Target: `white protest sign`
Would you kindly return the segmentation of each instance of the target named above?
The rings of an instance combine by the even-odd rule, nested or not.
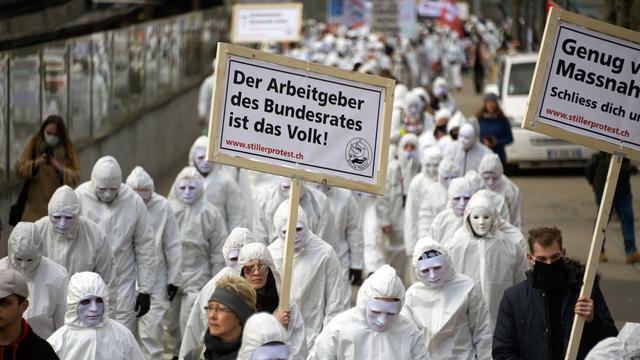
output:
[[[266,4],[238,4],[233,6],[231,39],[233,43],[254,42],[265,42],[298,41],[300,38],[300,34],[302,23],[302,3],[268,3]]]
[[[549,135],[604,151],[621,153],[630,158],[640,160],[640,34],[635,32],[570,13],[554,10],[547,26],[529,98],[529,103],[523,127]]]
[[[213,161],[275,174],[380,194],[384,192],[394,81],[386,78],[351,72],[233,45],[218,43],[216,82],[209,133],[209,157]]]

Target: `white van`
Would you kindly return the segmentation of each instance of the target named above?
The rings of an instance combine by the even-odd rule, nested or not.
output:
[[[594,150],[521,128],[538,53],[526,53],[524,54],[506,55],[500,62],[496,85],[490,85],[484,90],[498,93],[502,109],[511,122],[514,140],[513,144],[506,147],[507,163],[522,168],[583,166],[590,158]]]

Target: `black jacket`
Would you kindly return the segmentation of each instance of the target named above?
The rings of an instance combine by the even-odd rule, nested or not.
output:
[[[0,359],[33,360],[33,359],[52,360],[60,360],[49,343],[34,333],[31,328],[25,320],[22,320],[22,331],[20,336],[14,343],[4,346],[0,346]]]
[[[501,302],[493,339],[492,353],[494,360],[517,359],[545,360],[552,359],[550,338],[549,301],[546,293],[542,290],[533,288],[533,273],[528,271],[526,280],[506,290]],[[599,341],[608,337],[614,336],[618,333],[596,279],[593,289],[591,298],[594,302],[594,321],[590,324],[585,324],[577,359],[583,359],[588,353]],[[580,293],[584,271],[584,267],[575,261],[564,258],[568,279],[568,286],[562,297],[561,321],[563,342],[563,359],[567,349],[574,317],[574,308]]]

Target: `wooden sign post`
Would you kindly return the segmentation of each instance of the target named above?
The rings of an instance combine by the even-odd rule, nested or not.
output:
[[[640,33],[619,27],[551,7],[548,18],[529,96],[523,127],[541,133],[573,143],[579,144],[613,154],[597,218],[583,281],[580,297],[591,297],[594,282],[622,161],[624,157],[640,161],[640,90],[636,79],[640,79]],[[565,360],[575,360],[578,353],[585,319],[575,315]],[[610,62],[598,61],[606,57]]]
[[[289,309],[289,303],[300,187],[303,180],[382,195],[385,189],[389,146],[389,137],[395,80],[353,72],[230,44],[218,43],[216,61],[216,77],[210,117],[208,160],[223,164],[291,178],[290,203],[282,270],[281,309]]]

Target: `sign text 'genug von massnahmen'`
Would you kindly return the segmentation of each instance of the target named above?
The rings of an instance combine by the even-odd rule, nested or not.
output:
[[[227,64],[220,125],[219,152],[226,155],[247,157],[251,159],[342,177],[375,185],[376,158],[383,120],[384,96],[382,88],[325,75],[242,57],[230,55]]]
[[[640,44],[618,38],[566,22],[560,22],[556,39],[548,69],[538,112],[538,121],[575,133],[616,144],[622,144],[631,149],[640,150]]]

